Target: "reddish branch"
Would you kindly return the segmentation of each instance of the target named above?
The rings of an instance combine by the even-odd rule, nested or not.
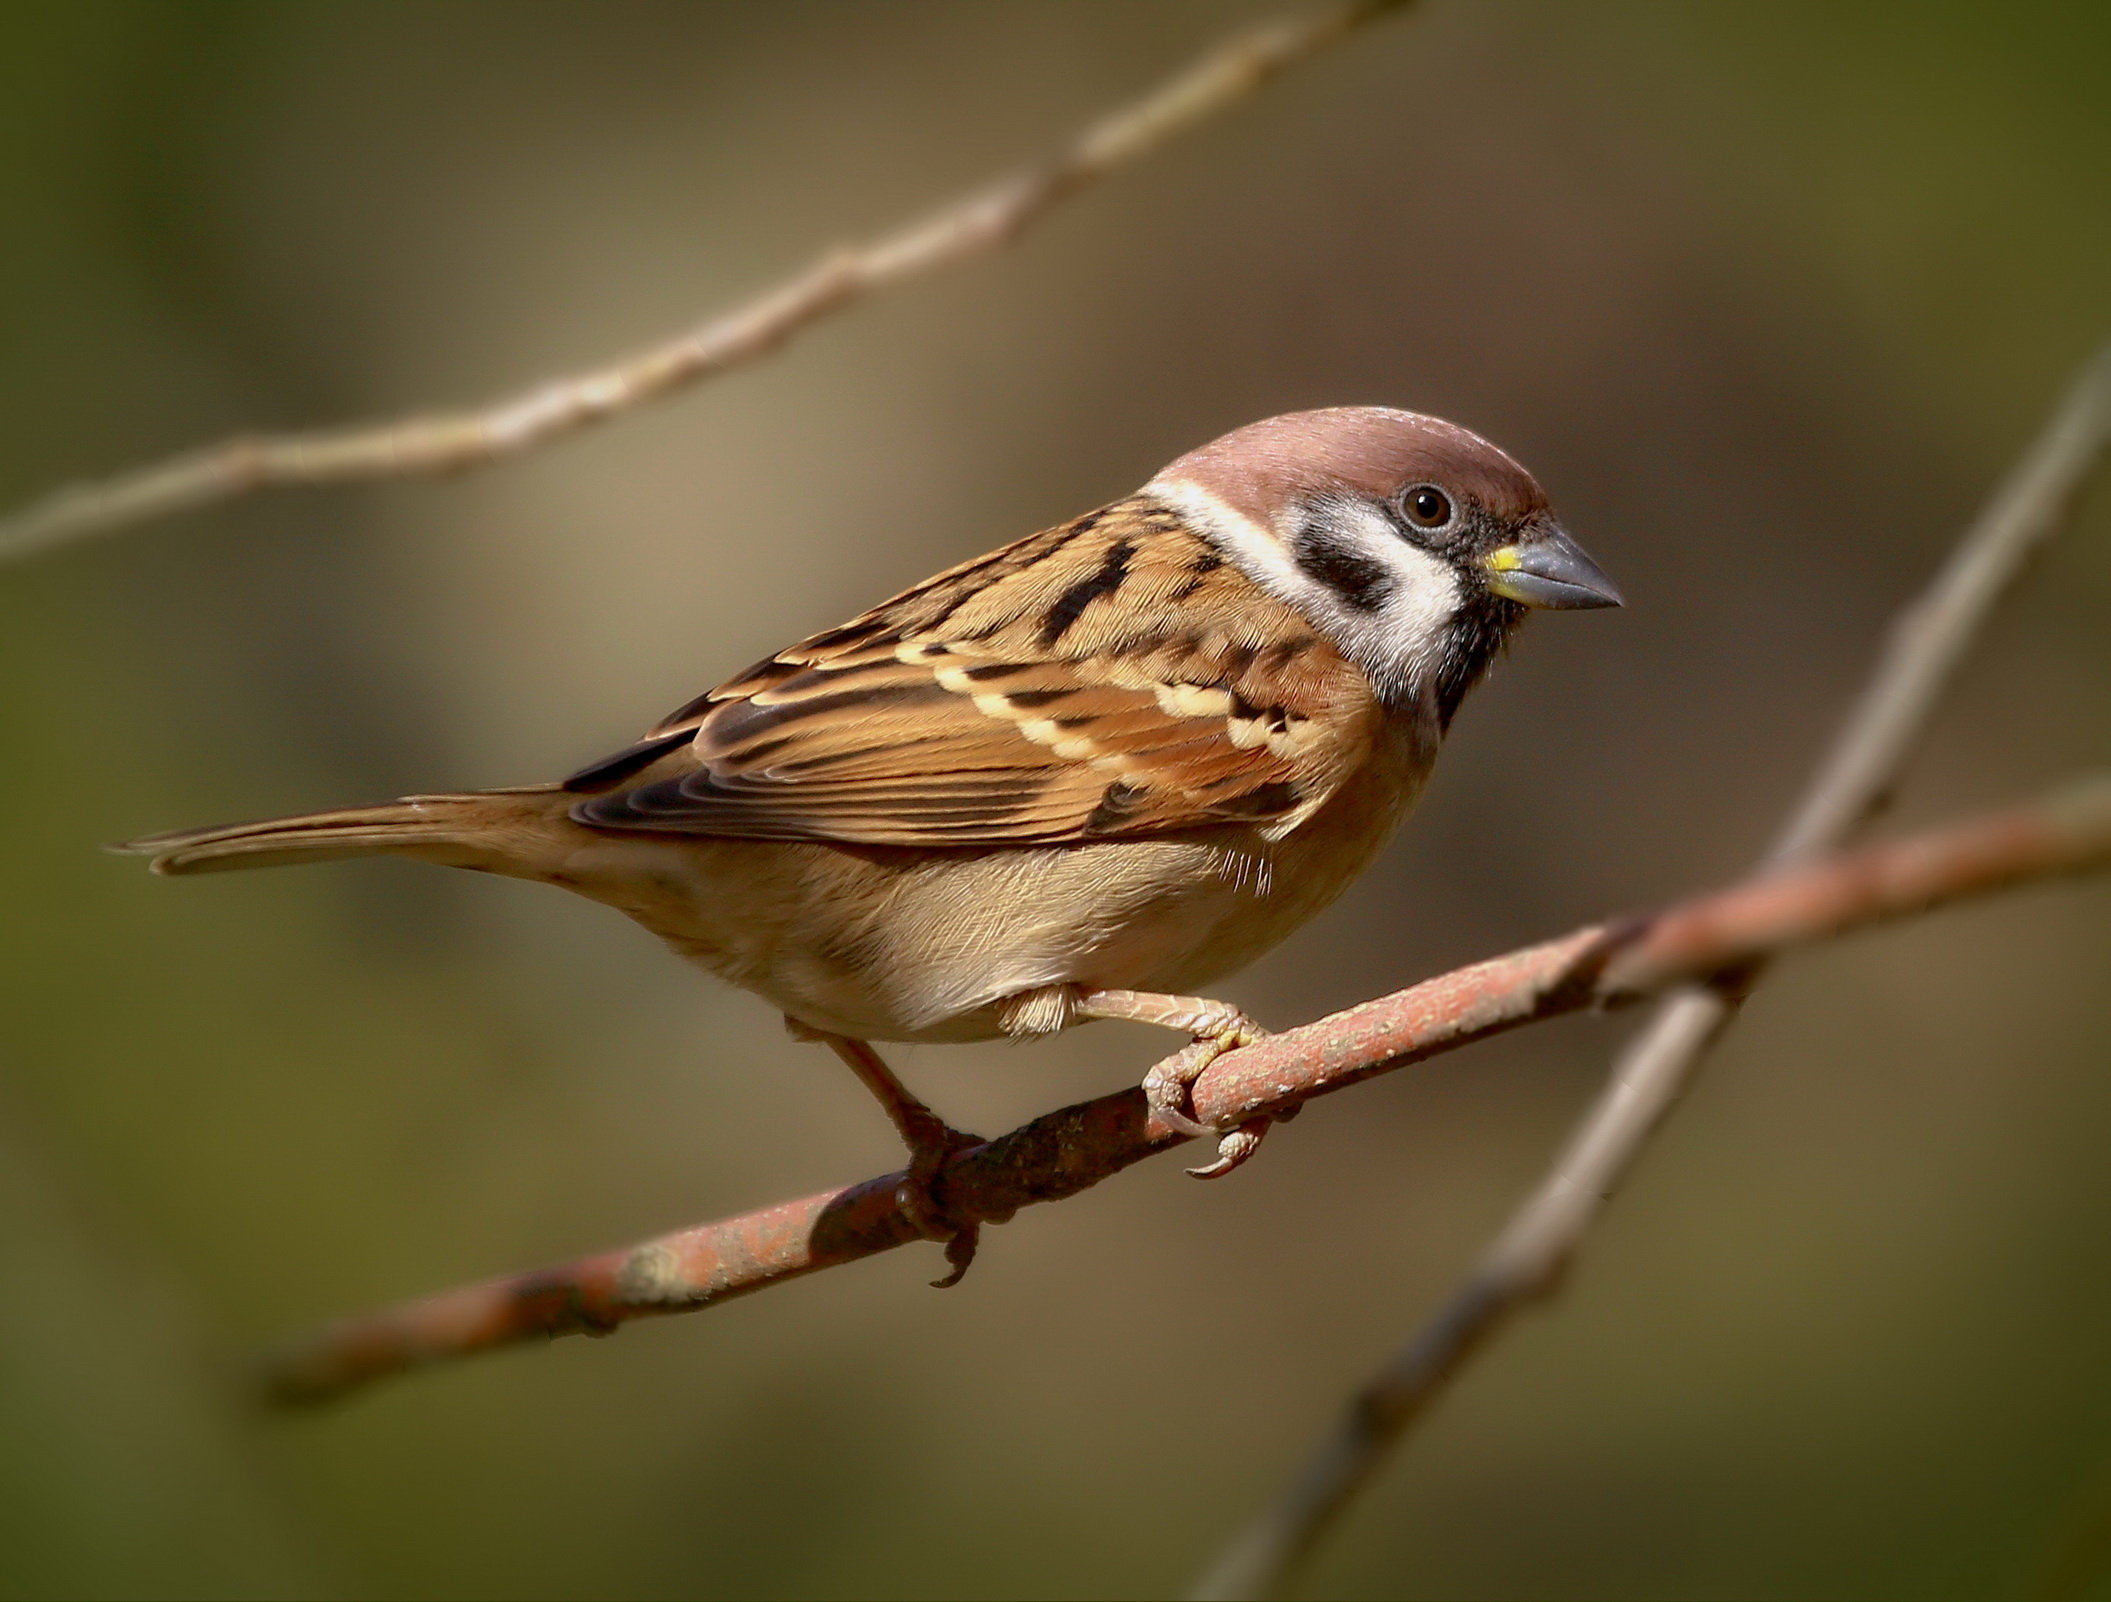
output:
[[[1301,1564],[1447,1386],[1508,1321],[1559,1285],[1610,1198],[1734,1018],[1762,963],[1714,980],[1674,987],[1615,1060],[1604,1088],[1577,1123],[1546,1172],[1450,1295],[1348,1400],[1333,1428],[1278,1494],[1219,1553],[1190,1595],[1230,1602],[1286,1595]],[[1894,622],[1870,677],[1762,867],[1782,871],[1841,849],[1889,800],[1929,718],[1997,603],[2036,552],[2056,534],[2111,442],[2111,346],[2090,360],[2024,455],[1964,534],[1929,585]]]
[[[837,249],[752,300],[693,329],[591,371],[545,382],[479,410],[286,435],[236,438],[97,482],[66,487],[0,518],[0,562],[91,534],[277,486],[455,473],[520,454],[768,355],[797,333],[882,288],[1005,246],[1070,197],[1248,97],[1285,71],[1410,0],[1339,0],[1336,4],[1249,28],[1215,46],[1137,100],[1086,126],[1050,159],[1000,178],[889,234],[859,246]]]
[[[1640,917],[1597,926],[1452,972],[1225,1055],[1193,1087],[1196,1116],[1218,1128],[1292,1111],[1305,1101],[1536,1020],[1633,999],[1685,981],[1720,975],[1780,952],[1995,890],[2111,864],[2111,776],[2023,806],[1753,880]],[[609,1333],[633,1318],[690,1310],[920,1239],[895,1201],[899,1172],[546,1270],[463,1289],[340,1323],[281,1353],[267,1368],[267,1390],[278,1401],[316,1401],[411,1367],[545,1336]],[[958,1222],[1002,1223],[1027,1204],[1063,1199],[1185,1140],[1149,1114],[1141,1090],[1127,1090],[1061,1109],[952,1159],[936,1185],[941,1206]]]

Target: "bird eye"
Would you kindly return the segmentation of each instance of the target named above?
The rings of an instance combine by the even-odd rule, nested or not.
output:
[[[1420,527],[1427,529],[1439,528],[1450,522],[1453,516],[1453,504],[1444,492],[1432,485],[1422,485],[1409,489],[1402,498],[1403,507],[1410,520]]]

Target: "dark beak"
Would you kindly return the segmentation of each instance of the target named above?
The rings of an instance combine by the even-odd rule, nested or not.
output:
[[[1488,590],[1527,606],[1544,609],[1583,609],[1621,606],[1625,603],[1615,584],[1559,526],[1547,525],[1530,533],[1526,538],[1488,553],[1480,559]]]

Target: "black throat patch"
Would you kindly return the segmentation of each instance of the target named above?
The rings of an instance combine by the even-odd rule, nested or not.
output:
[[[1485,674],[1526,611],[1518,603],[1482,591],[1468,599],[1446,627],[1434,685],[1439,724],[1446,732],[1465,696]]]

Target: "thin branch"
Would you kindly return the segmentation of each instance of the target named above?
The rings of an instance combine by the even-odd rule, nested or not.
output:
[[[1224,1549],[1192,1593],[1202,1599],[1260,1599],[1284,1595],[1297,1568],[1449,1382],[1511,1316],[1551,1293],[1613,1192],[1738,1010],[1761,969],[1756,965],[1670,995],[1612,1067],[1606,1087],[1578,1123],[1546,1175],[1452,1295],[1403,1348],[1357,1391],[1333,1431],[1277,1498]],[[1764,863],[1776,869],[1804,863],[1838,846],[1884,807],[1940,696],[2000,598],[2031,556],[2058,530],[2111,440],[2111,346],[2087,364],[2039,436],[1968,529],[1925,593],[1896,620],[1870,680]]]
[[[793,334],[887,286],[1007,245],[1061,202],[1252,95],[1272,79],[1371,21],[1411,4],[1413,0],[1350,0],[1305,15],[1280,18],[1222,41],[1141,98],[1086,127],[1049,161],[1003,177],[867,245],[832,250],[780,285],[692,330],[590,372],[550,382],[472,412],[427,415],[377,425],[231,440],[95,482],[65,487],[0,518],[0,561],[141,521],[237,497],[272,486],[447,474],[489,464],[601,422],[768,354]]]
[[[1957,900],[2111,864],[2111,773],[2023,806],[1764,877],[1644,917],[1588,927],[1556,940],[1479,963],[1224,1055],[1193,1086],[1196,1116],[1217,1128],[1290,1112],[1309,1100],[1537,1020],[1624,1001]],[[906,1174],[896,1173],[544,1271],[467,1288],[341,1323],[286,1350],[268,1365],[265,1388],[278,1401],[316,1401],[416,1366],[546,1336],[610,1332],[634,1318],[692,1310],[919,1239],[896,1194]],[[1062,1109],[954,1157],[937,1180],[937,1202],[957,1223],[1002,1223],[1025,1205],[1069,1197],[1143,1159],[1185,1143],[1132,1089]]]

